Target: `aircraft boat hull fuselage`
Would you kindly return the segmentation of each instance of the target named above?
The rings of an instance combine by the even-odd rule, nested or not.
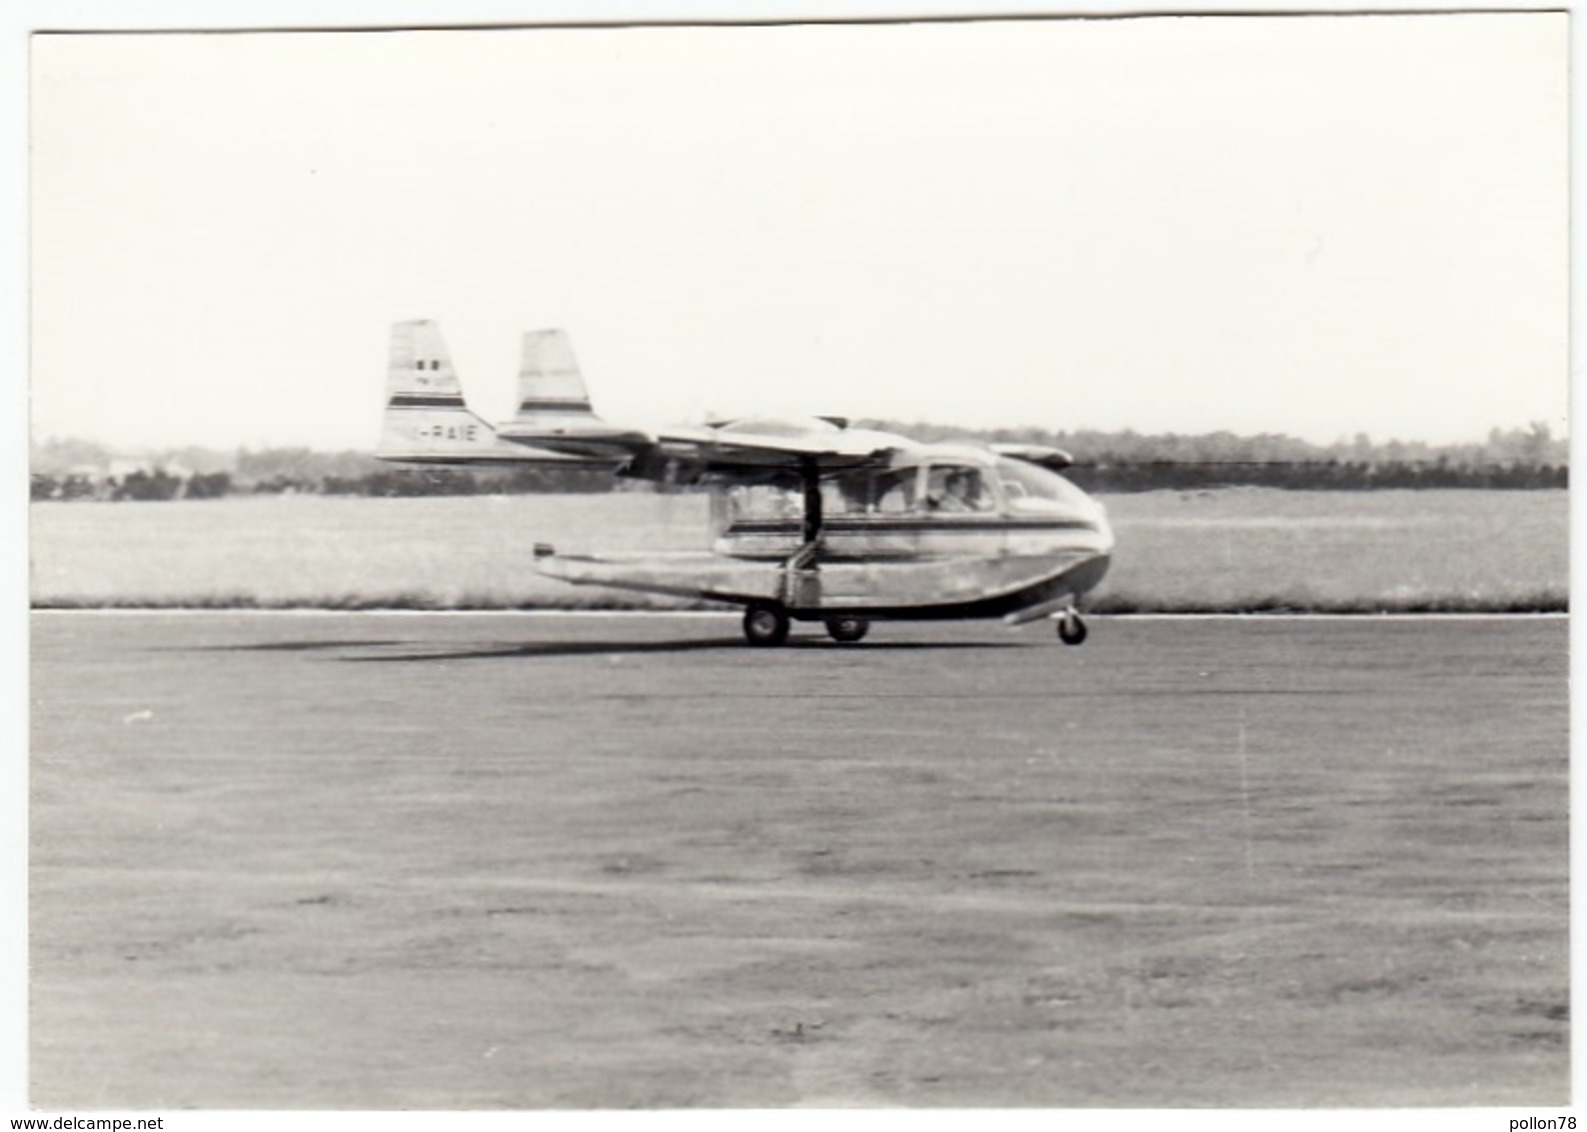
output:
[[[605,556],[555,555],[538,560],[541,573],[573,584],[601,586],[742,605],[766,603],[782,606],[793,620],[823,620],[837,615],[883,620],[947,620],[1014,616],[1027,609],[1054,603],[1076,604],[1102,580],[1111,560],[1107,553],[1079,550],[1044,555],[958,556],[911,561],[829,562],[793,570],[775,562],[734,560],[704,554]]]
[[[870,469],[820,485],[822,499],[811,484],[802,493],[775,485],[721,487],[713,494],[714,554],[542,558],[541,572],[578,584],[592,584],[752,606],[771,606],[793,620],[867,619],[920,620],[1003,617],[1021,620],[1024,611],[1072,611],[1106,573],[1114,541],[1102,506],[1050,472],[1028,469],[1005,470],[1005,476],[1021,475],[1026,494],[1016,498],[1008,480],[989,477],[991,490],[957,508],[929,489],[931,473],[978,465],[942,463],[947,458],[930,454],[879,470]]]
[[[539,560],[541,572],[565,581],[739,604],[771,603],[783,607],[794,620],[820,620],[839,615],[871,619],[918,620],[1006,617],[1044,604],[1077,603],[1100,582],[1109,566],[1112,540],[1104,524],[1076,520],[1035,524],[949,522],[877,524],[827,524],[816,552],[801,559],[797,530],[760,525],[727,532],[716,540],[715,554],[554,556]]]

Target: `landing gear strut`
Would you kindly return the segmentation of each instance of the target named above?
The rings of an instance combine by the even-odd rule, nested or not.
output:
[[[786,611],[779,605],[758,602],[747,607],[742,623],[744,636],[749,645],[763,647],[782,645],[787,639],[790,627],[790,620]]]
[[[1064,612],[1059,618],[1057,624],[1057,634],[1060,640],[1067,645],[1078,646],[1086,640],[1088,633],[1087,627],[1079,613],[1071,609]]]

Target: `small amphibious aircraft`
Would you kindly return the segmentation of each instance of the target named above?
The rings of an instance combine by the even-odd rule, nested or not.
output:
[[[1013,625],[1054,618],[1060,640],[1076,646],[1087,637],[1079,602],[1104,576],[1114,541],[1103,507],[1056,472],[1072,461],[1058,449],[1026,445],[926,444],[888,433],[849,427],[843,418],[737,419],[650,433],[613,426],[595,415],[564,331],[532,331],[523,338],[517,414],[494,427],[469,410],[435,322],[398,322],[392,331],[384,428],[377,456],[395,462],[456,465],[501,464],[608,470],[613,475],[711,487],[712,552],[684,555],[559,555],[550,546],[536,545],[538,571],[565,581],[742,605],[744,637],[751,645],[774,646],[787,640],[791,621],[820,622],[837,642],[859,642],[873,620],[938,620],[998,617]]]

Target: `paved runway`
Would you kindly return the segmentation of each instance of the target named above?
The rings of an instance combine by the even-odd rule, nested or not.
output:
[[[858,647],[811,636],[779,651],[745,649],[732,619],[685,616],[36,614],[33,620],[32,913],[32,1101],[51,1108],[620,1107],[845,1105],[1120,1106],[1563,1104],[1568,1098],[1567,803],[1567,625],[1562,619],[1095,621],[1086,647],[1063,648],[1041,627],[881,625]]]

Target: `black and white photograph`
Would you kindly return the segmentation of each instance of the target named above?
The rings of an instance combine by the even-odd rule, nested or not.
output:
[[[777,3],[292,9],[41,8],[26,31],[25,311],[16,400],[28,453],[17,806],[18,1114],[149,1117],[193,1114],[970,1110],[1484,1113],[1484,1128],[1570,1112],[1570,12],[1545,9],[1260,11]]]

